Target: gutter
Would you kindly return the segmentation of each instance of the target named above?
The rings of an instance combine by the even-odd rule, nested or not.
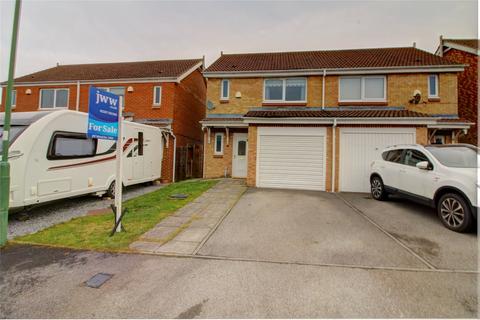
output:
[[[456,64],[454,65],[441,65],[419,66],[407,66],[385,67],[346,68],[335,68],[313,69],[268,70],[242,71],[225,71],[203,72],[204,77],[210,77],[214,78],[219,77],[249,77],[258,76],[262,77],[273,76],[279,76],[283,75],[287,76],[308,75],[322,75],[325,70],[331,75],[350,74],[364,74],[395,73],[426,72],[462,72],[469,64]]]

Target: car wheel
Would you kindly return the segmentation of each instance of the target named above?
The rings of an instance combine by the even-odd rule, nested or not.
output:
[[[465,232],[470,229],[473,223],[473,218],[466,200],[461,196],[457,194],[453,193],[447,193],[440,198],[437,204],[437,211],[438,215],[445,227],[451,230],[458,232]]]
[[[374,176],[371,180],[371,193],[372,197],[376,200],[384,200],[387,198],[387,194],[385,190],[383,182],[381,178],[377,176]]]
[[[111,198],[115,198],[115,190],[116,182],[114,181],[112,181],[109,187],[106,192],[106,195]]]

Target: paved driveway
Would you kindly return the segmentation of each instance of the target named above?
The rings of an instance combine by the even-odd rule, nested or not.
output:
[[[316,192],[264,189],[249,189],[232,210],[217,230],[201,249],[198,254],[213,256],[242,258],[257,260],[295,262],[314,264],[361,266],[384,268],[417,269],[438,269],[477,270],[477,234],[460,234],[445,229],[437,219],[432,209],[419,205],[399,200],[383,202],[374,201],[366,194],[336,194]]]

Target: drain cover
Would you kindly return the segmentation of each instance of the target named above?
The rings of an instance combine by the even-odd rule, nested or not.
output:
[[[87,281],[86,282],[86,286],[93,288],[100,288],[106,281],[110,280],[113,276],[113,274],[102,273],[98,273],[92,277]]]
[[[189,196],[186,194],[173,194],[169,196],[171,199],[185,199]]]

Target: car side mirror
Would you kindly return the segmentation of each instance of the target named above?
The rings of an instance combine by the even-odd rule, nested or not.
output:
[[[431,170],[431,167],[428,161],[421,161],[416,164],[416,167],[422,170]]]

